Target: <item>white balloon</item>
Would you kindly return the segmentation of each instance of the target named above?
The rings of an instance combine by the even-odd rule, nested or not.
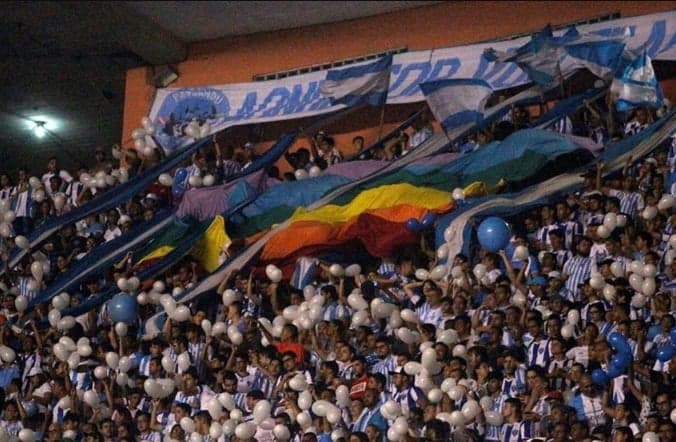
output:
[[[122,322],[117,322],[114,327],[115,331],[116,334],[121,337],[126,336],[126,335],[128,331],[128,325]]]
[[[466,357],[467,350],[466,346],[461,344],[457,344],[453,349],[451,354],[455,357],[459,357],[464,358]]]
[[[448,329],[446,330],[442,330],[437,333],[437,337],[436,341],[449,345],[453,345],[457,343],[459,339],[457,332],[453,329]]]
[[[228,419],[222,426],[223,434],[227,436],[234,434],[235,428],[237,424],[237,420],[233,419]]]
[[[83,358],[87,358],[91,355],[93,351],[91,347],[88,343],[84,343],[82,344],[78,344],[76,352]]]
[[[273,283],[277,283],[281,281],[282,277],[282,273],[281,270],[274,265],[272,264],[271,264],[265,267],[266,275]]]
[[[144,129],[142,128],[137,128],[133,130],[131,134],[132,139],[136,140],[140,140],[144,138],[146,135],[146,133]]]
[[[605,226],[611,233],[617,226],[617,215],[614,213],[610,212],[604,215],[603,226]]]
[[[393,426],[388,428],[386,434],[388,442],[389,441],[398,442],[402,440],[402,435],[396,432],[395,428]]]
[[[644,432],[642,439],[642,442],[660,442],[660,438],[658,434],[654,432]]]
[[[664,194],[660,200],[657,205],[657,208],[661,211],[669,210],[670,209],[674,207],[675,199],[672,195],[668,194]]]
[[[71,316],[65,316],[60,319],[57,324],[57,329],[62,330],[68,330],[74,327],[76,323],[75,319]]]
[[[672,423],[676,424],[676,408],[673,408],[670,414],[670,418],[672,422]]]
[[[113,370],[117,369],[117,368],[119,361],[119,357],[117,353],[112,352],[108,352],[105,356],[105,360],[107,365]]]
[[[645,264],[643,267],[643,276],[647,278],[654,278],[657,274],[657,269],[655,265],[653,264]]]
[[[0,349],[0,359],[4,362],[8,363],[12,363],[16,359],[16,355],[15,351],[11,348],[7,346],[1,344]]]
[[[337,264],[332,264],[329,268],[329,273],[335,277],[339,278],[344,276],[345,275],[345,271],[341,265]]]
[[[368,303],[364,299],[362,295],[357,293],[353,293],[347,296],[347,301],[349,306],[353,309],[358,311],[362,310],[366,310],[368,307]]]
[[[302,374],[300,374],[293,377],[289,380],[289,385],[293,390],[298,391],[302,391],[306,390],[308,386],[307,382],[305,378]]]
[[[38,189],[33,192],[32,196],[35,201],[39,203],[45,200],[46,198],[46,194],[44,190],[45,189]]]
[[[251,422],[245,422],[239,424],[235,429],[235,435],[240,439],[248,439],[252,438],[256,431],[256,425]]]
[[[129,286],[127,278],[122,277],[117,279],[117,286],[122,292],[126,292],[129,290]]]
[[[382,415],[387,417],[389,420],[393,420],[402,415],[401,407],[395,400],[389,400],[381,405],[380,410]]]
[[[20,295],[15,298],[15,307],[18,312],[22,312],[25,311],[28,305],[28,301],[25,295]]]
[[[296,169],[294,173],[295,178],[299,181],[302,180],[309,178],[309,173],[304,169]]]
[[[413,310],[409,309],[405,309],[401,310],[400,315],[402,319],[403,320],[407,322],[415,323],[419,322],[419,318],[417,314]]]
[[[158,180],[159,183],[164,186],[169,187],[173,185],[173,178],[170,174],[166,173],[164,173],[159,175]]]
[[[202,181],[203,186],[207,187],[212,186],[215,184],[215,177],[212,175],[209,174],[205,176]]]
[[[473,273],[477,280],[481,280],[486,273],[487,273],[487,269],[485,265],[480,263],[475,266],[473,270]]]
[[[596,232],[599,237],[603,239],[610,237],[611,233],[612,233],[610,229],[608,229],[605,225],[601,225],[597,227]]]
[[[443,392],[438,388],[433,388],[428,392],[427,396],[430,402],[434,404],[438,403],[442,400],[443,394]]]
[[[470,421],[480,413],[481,408],[478,402],[474,400],[470,400],[463,404],[461,411],[466,421]]]
[[[312,422],[312,421],[311,417],[307,411],[303,411],[296,416],[296,421],[300,427],[304,429],[310,426]]]
[[[429,272],[425,269],[420,268],[422,269],[417,269],[415,272],[415,277],[419,280],[423,281],[428,279],[429,277]]]
[[[52,326],[52,327],[56,327],[56,325],[61,317],[61,312],[67,305],[63,298],[59,294],[52,299],[52,306],[54,309],[49,312],[48,316],[49,322]]]
[[[641,293],[647,296],[651,296],[655,293],[656,289],[656,282],[654,278],[646,278],[643,282],[641,286]]]
[[[83,399],[86,404],[93,408],[95,408],[100,402],[100,400],[97,392],[93,390],[89,390],[84,393]]]
[[[34,431],[30,429],[24,428],[19,431],[18,436],[20,441],[23,442],[33,442],[37,439],[36,438]]]
[[[34,261],[31,265],[31,273],[33,277],[34,277],[36,281],[41,282],[44,274],[43,272],[43,268],[41,262],[37,261]]]
[[[127,286],[128,290],[132,292],[136,291],[139,287],[140,285],[140,281],[138,277],[134,276],[131,276],[127,281]]]
[[[1,222],[3,223],[0,223],[0,236],[5,237],[5,238],[10,236],[12,232],[12,228],[11,227],[8,223],[4,222]]]
[[[631,287],[636,291],[642,291],[643,277],[638,274],[634,273],[629,276],[629,282]]]
[[[658,212],[657,208],[653,206],[647,206],[641,213],[642,218],[646,220],[650,220],[656,217]]]
[[[561,327],[561,335],[564,339],[568,339],[573,337],[574,335],[574,326],[570,324],[566,324]]]
[[[191,317],[191,313],[189,308],[184,305],[182,305],[177,307],[174,311],[172,315],[172,318],[178,322],[182,322],[186,321]]]
[[[39,178],[35,177],[36,176],[31,176],[29,179],[29,184],[32,189],[37,189],[41,187],[42,185],[42,183]]]
[[[161,390],[159,385],[155,379],[149,378],[144,381],[144,390],[150,397],[155,398],[159,398],[159,394]]]
[[[447,393],[450,398],[454,401],[458,401],[465,395],[465,391],[463,387],[457,385],[453,387],[447,392]]]
[[[408,361],[404,366],[404,372],[412,376],[417,375],[422,369],[423,368],[421,364],[415,361]]]
[[[118,370],[121,372],[128,372],[131,367],[131,362],[130,358],[126,356],[121,356],[123,357],[119,358],[118,365]]]
[[[4,212],[3,218],[4,222],[10,224],[14,222],[16,218],[16,215],[14,211],[10,210],[5,213]]]
[[[567,322],[573,325],[575,325],[579,322],[580,318],[580,314],[577,310],[571,309],[567,314]]]
[[[464,425],[466,421],[465,417],[462,413],[461,411],[455,411],[451,412],[450,418],[450,422],[452,426],[460,427]]]
[[[180,425],[183,430],[187,433],[191,433],[195,431],[195,424],[193,420],[189,417],[184,417],[180,419]]]
[[[302,410],[309,410],[312,405],[313,399],[311,394],[309,390],[306,390],[299,393],[298,397],[298,401],[297,399],[298,407]]]
[[[503,418],[501,414],[499,412],[495,411],[485,411],[484,413],[486,421],[489,425],[496,426],[501,426],[503,422]]]
[[[348,387],[344,385],[341,385],[337,387],[335,392],[336,402],[340,407],[346,407],[350,404],[349,391]]]
[[[189,356],[185,353],[183,353],[177,357],[177,362],[176,364],[180,372],[185,372],[190,367],[191,363]]]
[[[624,271],[624,267],[622,263],[618,261],[613,261],[615,262],[611,263],[610,269],[612,274],[617,278],[624,277],[625,272]]]
[[[605,286],[605,281],[602,275],[597,273],[597,274],[592,275],[590,279],[590,286],[595,289],[600,289]]]
[[[448,269],[446,265],[438,265],[429,272],[429,278],[433,280],[438,281],[444,278],[448,272]]]
[[[107,377],[108,375],[108,369],[104,366],[97,366],[94,370],[94,375],[96,379],[103,379]]]
[[[16,246],[20,248],[25,250],[29,248],[30,244],[28,240],[25,236],[21,235],[19,235],[15,237],[15,242]]]
[[[285,425],[277,424],[273,429],[273,433],[275,437],[278,441],[286,441],[290,439],[290,433],[289,429]]]
[[[135,139],[133,145],[134,143],[134,147],[137,151],[142,153],[146,146],[145,140],[143,139]]]
[[[353,327],[358,327],[363,325],[367,323],[369,319],[369,314],[368,310],[360,310],[355,313],[352,317],[352,322],[351,322]]]
[[[619,213],[616,217],[616,226],[619,227],[623,227],[626,225],[627,219],[626,215],[620,214]]]
[[[638,293],[634,295],[633,295],[630,303],[632,307],[637,308],[641,308],[645,306],[647,302],[648,299],[642,294]]]
[[[465,198],[465,193],[463,189],[461,188],[455,188],[452,192],[452,198],[455,200],[464,200]]]
[[[513,254],[513,259],[520,261],[524,261],[528,259],[529,255],[529,251],[528,248],[522,245],[520,245],[515,248],[515,250]]]
[[[196,175],[194,175],[189,177],[188,182],[190,186],[196,188],[201,187],[203,182],[201,177]]]

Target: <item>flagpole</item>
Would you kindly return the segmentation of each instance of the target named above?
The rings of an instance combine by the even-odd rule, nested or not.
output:
[[[382,137],[382,132],[384,124],[385,109],[386,103],[384,103],[381,107],[380,117],[379,124],[377,139],[377,142],[380,142]]]
[[[557,70],[559,78],[560,83],[560,87],[561,99],[565,98],[566,97],[564,83],[564,79],[562,73],[561,67],[559,61],[557,61]]]

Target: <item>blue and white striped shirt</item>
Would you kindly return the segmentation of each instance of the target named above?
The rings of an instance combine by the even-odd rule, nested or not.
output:
[[[591,276],[591,267],[592,261],[590,257],[584,257],[579,255],[575,255],[564,264],[563,271],[568,277],[565,283],[565,287],[569,290],[576,301],[580,301],[580,292],[579,285]]]

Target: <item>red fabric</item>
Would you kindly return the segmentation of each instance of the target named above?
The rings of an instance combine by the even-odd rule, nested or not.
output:
[[[304,349],[301,345],[297,343],[280,342],[275,344],[276,347],[279,353],[292,352],[296,355],[296,360],[299,365],[304,365],[305,355]]]
[[[350,393],[349,394],[351,399],[354,400],[358,399],[362,399],[365,391],[367,387],[368,378],[367,374],[361,378],[354,380],[350,389]]]

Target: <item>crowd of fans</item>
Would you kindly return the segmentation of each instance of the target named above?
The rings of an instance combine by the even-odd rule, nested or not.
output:
[[[79,289],[25,311],[25,304],[100,244],[114,239],[176,202],[169,186],[156,183],[126,204],[66,226],[2,276],[0,351],[0,439],[99,441],[284,441],[483,440],[493,442],[520,442],[535,438],[554,441],[675,441],[676,405],[676,339],[673,289],[676,279],[673,201],[662,196],[672,193],[676,138],[670,138],[648,157],[629,161],[621,174],[605,175],[603,163],[587,173],[583,189],[550,204],[510,217],[514,235],[509,246],[495,254],[479,248],[470,256],[452,256],[443,275],[433,275],[441,259],[431,247],[431,230],[422,233],[419,247],[345,268],[310,257],[299,261],[292,283],[258,276],[253,267],[229,273],[216,291],[187,306],[177,307],[172,295],[194,286],[206,273],[195,259],[185,258],[154,281],[134,281],[131,253],[104,274],[89,278]],[[50,219],[81,206],[160,161],[159,156],[143,159],[131,150],[113,151],[124,167],[111,163],[102,149],[96,149],[96,165],[68,173],[51,158],[41,179],[19,169],[16,180],[0,174],[0,206],[6,214],[0,230],[5,267],[16,242]],[[653,110],[639,109],[623,123],[605,102],[596,102],[549,128],[562,133],[586,136],[610,149],[614,141],[645,129],[653,120]],[[256,158],[252,143],[234,148],[215,138],[213,145],[196,153],[185,167],[185,189],[209,177],[222,184],[249,167]],[[344,160],[333,138],[321,132],[310,139],[309,147],[284,156],[296,173],[269,169],[271,179],[296,180]],[[68,321],[57,312],[86,302],[113,285],[134,293],[139,303],[137,319],[129,324],[113,322],[109,305],[86,311]],[[424,116],[389,142],[376,146],[360,157],[394,161],[417,147],[434,133]],[[531,124],[527,110],[515,106],[502,121],[452,147],[467,153]],[[633,359],[625,373],[603,383],[591,375],[597,369],[607,369],[614,355],[609,341],[618,332],[629,343]],[[169,318],[152,331],[155,313],[167,311]],[[354,151],[364,153],[364,138],[354,137]]]

